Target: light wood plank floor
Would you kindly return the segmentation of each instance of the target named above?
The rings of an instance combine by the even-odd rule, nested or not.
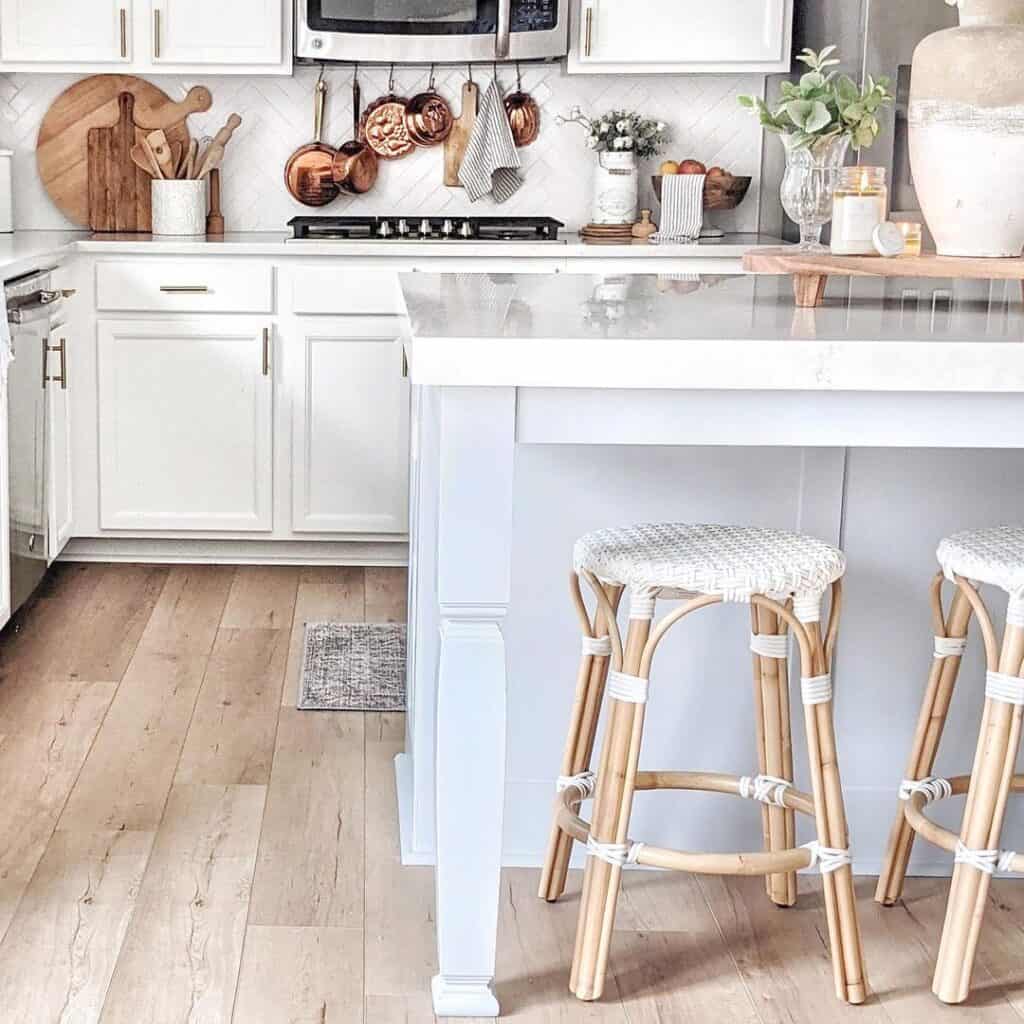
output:
[[[432,872],[399,866],[392,762],[403,741],[402,715],[303,713],[295,709],[302,626],[307,619],[398,620],[404,615],[403,571],[269,568],[65,566],[0,638],[0,1016],[1,1024],[432,1024],[428,983],[434,971]],[[998,1023],[1024,1021],[1024,885],[1003,881],[994,884],[970,1005],[944,1008],[930,995],[930,975],[943,915],[946,882],[914,879],[904,905],[884,912],[871,902],[871,879],[859,884],[866,948],[875,995],[863,1008],[846,1008],[834,1001],[821,903],[815,879],[802,880],[799,908],[782,912],[768,905],[761,882],[628,872],[618,918],[606,999],[598,1005],[577,1004],[566,991],[580,878],[560,905],[547,906],[535,897],[536,872],[508,871],[502,888],[499,989],[507,1019],[527,1024],[694,1022],[920,1024],[937,1020]]]

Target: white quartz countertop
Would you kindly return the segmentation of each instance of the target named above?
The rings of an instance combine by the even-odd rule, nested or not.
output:
[[[577,235],[567,233],[559,243],[404,241],[357,241],[347,242],[289,241],[287,231],[230,233],[219,239],[133,235],[98,235],[73,231],[20,231],[0,237],[0,276],[8,279],[72,252],[180,256],[206,256],[215,255],[281,257],[370,257],[409,258],[438,257],[566,260],[571,259],[721,259],[738,260],[749,248],[779,246],[779,240],[757,235],[730,235],[719,241],[707,240],[691,244],[668,244],[598,245],[583,242]]]
[[[684,275],[654,276],[403,274],[402,282],[411,321],[410,365],[414,382],[430,385],[674,389],[957,392],[1024,392],[1024,315],[1019,288],[987,283],[868,279],[857,282],[851,295],[830,299],[818,310],[796,309],[789,279],[776,277]]]

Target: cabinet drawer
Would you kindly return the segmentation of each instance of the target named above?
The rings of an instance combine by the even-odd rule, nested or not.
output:
[[[333,266],[296,266],[292,272],[293,288],[293,312],[300,314],[359,315],[405,315],[405,308],[399,284],[398,274],[392,270],[357,270],[346,269],[344,260],[337,260]]]
[[[97,309],[105,311],[134,312],[197,312],[273,313],[273,265],[240,261],[212,261],[195,259],[186,261],[111,261],[97,263]]]

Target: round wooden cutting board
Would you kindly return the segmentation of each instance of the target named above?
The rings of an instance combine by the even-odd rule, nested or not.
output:
[[[75,83],[55,100],[44,117],[37,140],[37,163],[41,179],[52,201],[73,222],[84,227],[89,225],[87,143],[89,130],[94,127],[109,127],[116,124],[119,118],[118,97],[123,92],[131,93],[135,98],[134,119],[141,135],[159,128],[163,130],[171,144],[180,144],[184,152],[191,142],[185,118],[190,114],[210,110],[212,97],[206,88],[194,87],[183,102],[174,102],[161,89],[138,77],[126,75],[95,75]]]

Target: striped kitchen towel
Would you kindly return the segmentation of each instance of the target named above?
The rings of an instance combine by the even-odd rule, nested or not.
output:
[[[507,201],[525,183],[516,170],[521,166],[520,156],[514,142],[499,83],[496,77],[485,94],[458,174],[460,182],[473,203],[489,193],[498,204]]]
[[[649,239],[653,243],[687,241],[699,238],[703,224],[703,211],[705,175],[678,174],[662,176],[661,219],[660,230]]]

